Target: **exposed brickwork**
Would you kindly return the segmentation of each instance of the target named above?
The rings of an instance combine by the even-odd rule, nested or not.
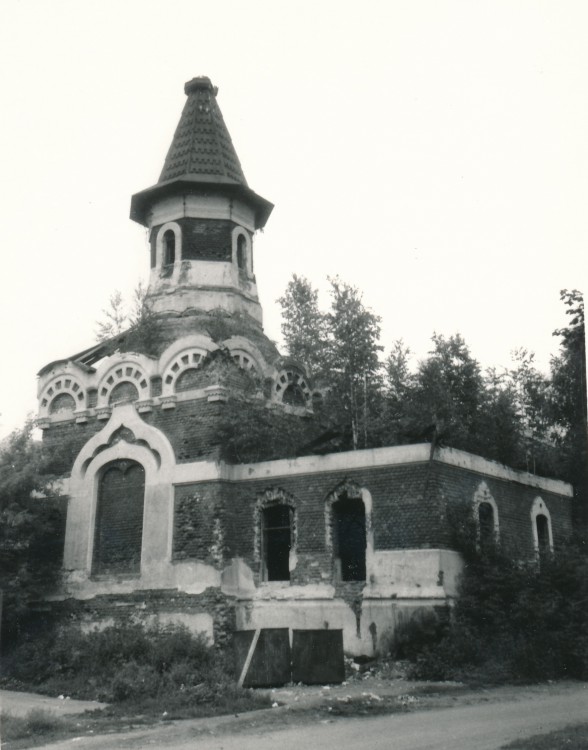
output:
[[[222,487],[217,483],[200,483],[195,490],[192,486],[178,486],[175,490],[173,560],[195,559],[216,566],[222,563],[225,557],[224,528],[226,521],[225,509],[222,500]]]
[[[491,477],[456,467],[435,463],[436,490],[439,496],[441,509],[448,503],[471,502],[471,498],[482,481],[486,483],[498,509],[500,541],[504,549],[518,556],[531,556],[534,552],[533,533],[531,519],[531,510],[534,499],[541,496],[547,507],[551,517],[554,545],[563,543],[572,534],[572,527],[569,498],[563,498],[548,492],[521,484]],[[445,525],[444,538],[444,546],[450,546],[450,529]]]
[[[344,480],[349,479],[371,492],[373,504],[372,517],[375,549],[397,549],[443,546],[445,539],[442,526],[443,510],[434,494],[427,498],[423,496],[426,480],[427,464],[420,464],[310,476],[284,477],[277,480],[260,480],[240,484],[220,483],[215,512],[223,522],[226,557],[242,557],[259,576],[260,564],[254,542],[256,517],[255,508],[257,498],[268,490],[278,488],[294,498],[296,510],[297,538],[297,565],[292,576],[292,583],[331,581],[333,574],[332,553],[326,546],[325,504],[329,496]],[[202,497],[203,484],[196,484],[178,488],[184,497]],[[206,504],[202,500],[193,504],[193,523],[206,525],[204,518],[197,520]],[[190,549],[192,555],[198,558],[206,552],[205,541],[199,552],[195,534]],[[206,485],[209,494],[212,489]],[[182,536],[182,544],[187,544]]]
[[[79,600],[69,599],[51,604],[55,613],[65,620],[97,624],[101,622],[122,617],[131,617],[139,621],[146,620],[155,614],[194,614],[205,613],[211,615],[213,619],[214,645],[220,649],[229,645],[231,635],[235,628],[234,599],[223,594],[217,588],[209,588],[200,594],[187,594],[171,590],[160,590],[138,591],[123,596],[114,594],[97,596],[89,600]]]
[[[91,437],[103,428],[104,424],[94,418],[85,423],[77,424],[73,415],[72,419],[65,422],[55,423],[48,429],[43,432],[43,442],[52,457],[51,471],[57,474],[69,475],[75,459],[82,448]]]
[[[260,578],[259,552],[255,545],[257,516],[255,511],[256,501],[265,491],[278,490],[292,497],[296,511],[297,565],[290,578],[294,585],[333,580],[333,557],[328,545],[325,506],[328,496],[346,479],[371,492],[372,501],[372,525],[375,551],[424,548],[452,548],[452,532],[447,522],[447,503],[466,503],[469,508],[473,507],[473,497],[481,481],[486,482],[498,506],[501,540],[506,547],[523,556],[532,556],[534,551],[530,513],[533,500],[540,494],[551,514],[554,539],[563,542],[571,533],[570,504],[563,498],[522,485],[435,462],[422,463],[317,475],[283,477],[279,479],[249,481],[238,484],[223,482],[188,485],[177,489],[175,497],[190,498],[182,508],[182,518],[190,521],[191,531],[177,529],[177,550],[189,551],[190,557],[205,560],[211,537],[211,524],[206,515],[212,512],[222,523],[226,558],[242,557]],[[186,521],[175,521],[180,526]]]

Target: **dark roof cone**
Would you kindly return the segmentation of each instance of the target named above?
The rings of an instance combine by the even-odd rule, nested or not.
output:
[[[184,89],[188,97],[170,147],[158,183],[187,176],[220,177],[242,185],[247,186],[247,182],[227,128],[216,100],[217,89],[207,77],[197,77],[186,83]]]

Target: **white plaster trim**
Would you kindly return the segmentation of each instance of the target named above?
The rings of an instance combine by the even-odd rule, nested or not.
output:
[[[150,378],[157,373],[157,361],[140,354],[117,352],[107,359],[96,373],[97,401],[96,408],[108,406],[111,392],[118,383],[131,382],[137,389],[139,400],[144,400],[150,396]],[[120,377],[116,376],[116,371],[122,368],[132,368],[134,372],[138,371],[142,374],[142,379],[135,378],[133,374],[128,376],[124,374]],[[141,379],[147,383],[144,388],[140,386]],[[114,383],[107,383],[108,378],[112,376]],[[101,392],[106,388],[106,394]]]
[[[62,421],[61,412],[50,414],[51,402],[60,395],[65,393],[73,397],[75,406],[73,411],[68,412],[68,418],[72,419],[76,410],[81,410],[85,409],[87,401],[87,387],[82,380],[76,376],[72,375],[64,368],[64,370],[56,374],[47,381],[39,394],[39,418],[49,418],[53,421]],[[64,383],[68,380],[70,381],[70,386]],[[43,407],[42,401],[48,401]],[[47,393],[50,390],[54,390],[52,394]],[[57,383],[60,383],[60,388],[56,387]],[[74,389],[74,385],[77,385],[77,390]],[[80,392],[83,398],[79,399]]]
[[[114,432],[122,426],[126,427],[132,431],[137,439],[143,440],[158,453],[161,459],[161,467],[169,476],[173,471],[175,460],[173,449],[167,437],[159,430],[143,421],[139,416],[132,403],[123,403],[115,406],[111,417],[103,429],[91,438],[84,446],[78,455],[72,468],[71,477],[72,482],[82,480],[91,460],[98,448],[108,443]]]
[[[309,474],[352,471],[356,469],[374,468],[406,464],[425,463],[430,459],[430,443],[343,452],[321,456],[313,456],[230,466],[224,463],[208,462],[197,462],[177,465],[174,471],[174,483],[185,483],[221,479],[232,481],[242,481],[297,476]],[[572,485],[558,480],[548,479],[512,469],[497,463],[464,452],[451,449],[440,449],[435,454],[435,462],[456,466],[500,479],[542,489],[560,496],[572,498],[573,494]]]
[[[180,351],[168,366],[162,374],[162,403],[165,399],[175,395],[176,382],[181,375],[186,371],[192,369],[200,369],[209,352],[207,349],[200,347],[190,347]],[[187,358],[188,362],[182,361]],[[165,403],[163,405],[165,409]]]
[[[240,270],[244,270],[247,276],[250,277],[253,275],[252,250],[252,246],[250,234],[241,226],[237,226],[232,231],[232,259],[235,269]],[[238,239],[242,235],[245,239],[245,269],[240,269],[238,262]]]
[[[201,334],[193,334],[178,339],[163,352],[159,360],[159,372],[164,373],[178,354],[189,349],[203,349],[210,353],[220,348],[213,342],[211,338]]]
[[[573,497],[573,489],[570,484],[562,481],[538,476],[527,472],[516,470],[493,461],[462,451],[450,448],[441,448],[436,451],[434,460],[447,464],[463,468],[493,477],[522,484],[544,490],[555,494]]]
[[[156,268],[160,270],[164,267],[163,260],[163,238],[165,233],[170,230],[174,233],[175,239],[175,245],[174,264],[168,264],[174,266],[174,273],[181,263],[182,257],[182,234],[181,227],[174,221],[169,221],[162,225],[158,231],[156,239]]]
[[[540,515],[546,516],[547,520],[549,546],[551,551],[553,551],[553,538],[551,516],[548,508],[542,498],[538,496],[534,501],[531,510],[531,518],[533,538],[534,548],[536,553],[539,554],[539,543],[537,527],[537,517]]]
[[[93,373],[89,373],[78,365],[75,361],[70,360],[55,365],[50,371],[39,377],[37,385],[37,395],[40,400],[42,395],[47,390],[53,381],[61,377],[70,378],[76,381],[85,391],[93,379]]]
[[[257,366],[259,373],[266,377],[272,376],[275,371],[267,362],[257,347],[251,341],[244,337],[240,336],[233,336],[223,341],[222,346],[226,347],[232,355],[244,352],[254,361]]]
[[[141,576],[146,570],[146,566],[171,560],[171,526],[173,522],[173,487],[171,479],[175,459],[171,445],[163,433],[142,421],[131,404],[127,403],[114,407],[112,415],[105,427],[85,444],[75,462],[67,488],[70,498],[68,508],[64,558],[64,567],[87,576],[91,574],[93,554],[95,521],[100,470],[109,462],[119,459],[135,460],[145,468],[145,489],[141,565]],[[147,446],[121,441],[108,445],[114,432],[123,426],[133,431],[136,438],[145,442]],[[153,544],[159,533],[166,537],[160,540],[157,557],[153,559]],[[165,524],[157,514],[162,502],[165,508]]]

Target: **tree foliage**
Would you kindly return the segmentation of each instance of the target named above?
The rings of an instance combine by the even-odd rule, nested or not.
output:
[[[441,623],[435,634],[438,642],[426,644],[417,657],[412,677],[428,679],[475,679],[494,682],[572,678],[586,679],[588,675],[588,639],[585,626],[588,619],[588,559],[586,547],[581,540],[573,539],[560,546],[555,555],[524,562],[493,544],[480,549],[472,530],[472,524],[465,523],[457,533],[456,547],[464,556],[465,568],[460,580],[459,593],[449,621]],[[403,634],[405,642],[411,640],[409,632]],[[461,508],[460,518],[467,516],[467,511]]]
[[[567,308],[566,313],[570,319],[567,327],[554,331],[554,335],[561,338],[559,354],[551,359],[551,420],[553,425],[554,438],[561,452],[565,475],[573,483],[575,491],[575,508],[577,520],[588,530],[588,419],[586,365],[586,349],[584,303],[582,294],[576,290],[562,290],[560,297]]]
[[[0,585],[3,595],[3,636],[13,635],[25,627],[30,617],[32,603],[42,598],[56,583],[59,571],[63,546],[63,516],[59,502],[59,494],[54,485],[53,478],[46,473],[51,460],[40,444],[32,440],[33,425],[30,421],[23,429],[13,433],[0,453]]]
[[[330,310],[320,310],[317,293],[307,279],[294,276],[282,298],[282,331],[288,353],[306,365],[317,389],[324,395],[319,415],[325,430],[341,434],[337,444],[331,442],[327,448],[341,450],[428,441],[472,452],[520,469],[572,481],[586,498],[588,491],[586,440],[586,369],[583,296],[576,290],[560,293],[570,318],[569,326],[554,333],[562,338],[559,356],[552,359],[550,376],[538,370],[533,353],[522,347],[514,351],[512,365],[501,371],[494,367],[484,371],[461,336],[434,334],[429,356],[413,363],[410,350],[401,340],[394,341],[385,363],[381,361],[380,320],[363,302],[360,291],[336,278],[330,280]]]
[[[327,339],[327,322],[326,317],[320,310],[318,302],[318,293],[305,277],[298,277],[295,273],[287,286],[285,294],[277,300],[282,310],[282,335],[286,343],[289,355],[303,364],[311,378],[321,378],[325,370],[325,351]]]
[[[102,311],[103,315],[102,320],[97,321],[97,340],[103,342],[121,337],[120,346],[121,351],[137,351],[145,354],[156,355],[158,351],[158,336],[159,332],[157,317],[153,312],[147,296],[147,289],[143,284],[139,283],[134,290],[130,304],[125,302],[120,291],[115,290],[110,298],[108,307]]]
[[[318,294],[306,279],[294,276],[288,286],[285,295],[278,300],[282,308],[282,332],[288,353],[305,364],[316,388],[323,394],[321,414],[326,429],[338,429],[342,437],[340,448],[363,448],[372,446],[378,432],[382,366],[379,355],[382,349],[380,342],[380,318],[364,305],[361,294],[357,288],[337,278],[329,278],[331,308],[326,312],[321,311],[318,304]]]

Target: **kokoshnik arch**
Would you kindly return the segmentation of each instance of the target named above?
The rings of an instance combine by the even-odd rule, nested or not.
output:
[[[571,532],[571,486],[518,471],[461,451],[411,445],[246,464],[228,463],[217,428],[230,403],[254,403],[314,434],[313,385],[302,363],[283,357],[264,333],[254,271],[254,237],[269,219],[273,205],[249,188],[217,102],[217,89],[203,76],[185,84],[186,102],[158,183],[132,196],[130,217],[148,230],[150,275],[147,298],[158,332],[148,347],[124,334],[44,367],[39,374],[39,421],[46,444],[59,448],[69,502],[64,554],[64,581],[54,606],[68,604],[87,625],[108,622],[120,609],[165,621],[179,621],[221,643],[233,630],[264,628],[342,629],[345,650],[352,654],[371,654],[385,647],[397,623],[416,609],[448,605],[454,597],[462,560],[452,546],[447,510],[453,503],[470,510],[482,539],[495,539],[527,556],[548,552]]]

